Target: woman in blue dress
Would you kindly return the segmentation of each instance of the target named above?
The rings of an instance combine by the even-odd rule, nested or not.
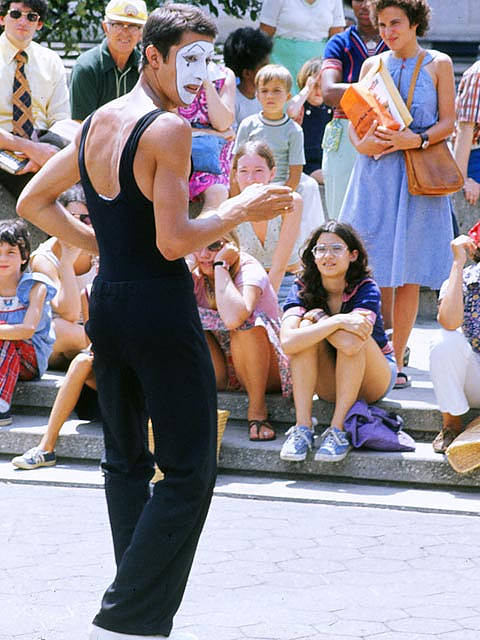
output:
[[[381,55],[404,100],[406,101],[414,69],[420,55],[425,53],[417,80],[410,111],[413,119],[410,127],[398,132],[374,124],[361,140],[350,127],[350,137],[359,154],[354,167],[339,219],[353,225],[360,233],[367,247],[376,280],[382,289],[382,307],[387,326],[390,319],[393,329],[393,343],[397,362],[401,368],[407,341],[417,315],[420,284],[437,290],[449,272],[451,261],[449,244],[453,236],[451,200],[448,196],[413,196],[409,194],[403,150],[427,147],[448,137],[453,131],[455,116],[454,104],[455,92],[452,61],[447,55],[433,50],[423,52],[417,41],[427,30],[430,10],[427,0],[371,0],[372,19],[378,24],[380,35],[391,51]],[[399,371],[396,388],[408,386],[410,382],[404,371]],[[365,61],[360,77],[364,76],[378,60],[376,56]]]

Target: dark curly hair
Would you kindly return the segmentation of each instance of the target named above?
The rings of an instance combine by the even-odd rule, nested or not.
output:
[[[244,27],[236,30],[230,33],[225,42],[223,51],[224,63],[228,67],[234,72],[235,76],[241,79],[243,75],[244,70],[254,70],[267,59],[271,52],[273,47],[273,41],[259,29],[254,29],[250,27]]]
[[[334,220],[330,220],[315,230],[308,240],[301,257],[303,265],[303,272],[301,278],[304,287],[299,294],[307,310],[320,308],[329,313],[328,300],[328,294],[323,285],[321,274],[316,265],[312,250],[316,244],[320,235],[324,233],[333,233],[343,240],[351,253],[356,250],[358,254],[357,259],[350,263],[345,278],[347,283],[345,293],[351,292],[357,284],[366,278],[371,277],[371,270],[368,264],[368,255],[361,239],[351,225]]]
[[[17,218],[15,219],[7,219],[0,222],[0,243],[7,243],[13,247],[18,246],[22,260],[21,269],[22,273],[27,268],[31,250],[30,235],[26,224],[24,220]]]
[[[428,30],[431,10],[427,0],[370,0],[370,11],[372,23],[378,28],[378,13],[383,10],[390,7],[396,7],[404,11],[408,18],[410,26],[417,25],[416,36],[423,37]]]

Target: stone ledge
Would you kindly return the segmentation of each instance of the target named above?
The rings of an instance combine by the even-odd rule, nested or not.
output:
[[[441,415],[436,404],[431,383],[425,380],[413,380],[412,387],[399,391],[393,391],[386,400],[378,404],[389,411],[399,413],[404,420],[406,429],[413,434],[430,434],[430,438],[441,429]],[[45,414],[52,406],[64,376],[63,372],[48,371],[40,381],[18,382],[13,399],[13,411],[19,413],[32,413],[32,408],[37,413]],[[271,422],[285,425],[292,424],[295,419],[294,405],[291,399],[284,398],[279,394],[269,394],[266,399]],[[247,413],[248,400],[246,393],[226,392],[218,392],[219,408],[230,410],[230,419],[244,421]],[[334,406],[318,399],[313,403],[313,414],[321,425],[329,425]],[[466,416],[467,421],[478,415],[478,411],[472,410]]]
[[[443,456],[434,453],[430,444],[418,442],[416,451],[403,453],[360,450],[352,452],[344,461],[335,463],[315,462],[312,453],[303,463],[291,463],[280,460],[279,453],[285,437],[279,427],[276,441],[258,443],[248,441],[246,424],[230,419],[225,433],[220,454],[219,466],[222,470],[300,477],[350,479],[428,485],[480,487],[480,472],[464,475],[456,474]],[[66,423],[58,440],[57,455],[61,458],[99,461],[103,452],[103,438],[100,424],[71,419]],[[13,425],[0,428],[0,453],[13,455],[22,453],[31,447],[37,445],[41,434],[46,429],[46,419],[35,416],[15,416]]]

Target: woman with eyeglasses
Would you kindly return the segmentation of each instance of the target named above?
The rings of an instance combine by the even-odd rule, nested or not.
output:
[[[81,290],[91,284],[97,272],[97,258],[86,252],[65,243],[53,236],[38,246],[31,256],[31,265],[32,271],[43,273],[51,279],[57,289],[57,293],[51,302],[53,314],[53,322],[56,338],[48,364],[52,368],[66,370],[70,362],[89,342],[84,329],[81,308]],[[83,189],[79,183],[61,194],[59,200],[73,216],[85,224],[91,225]]]
[[[263,267],[255,258],[240,250],[238,239],[235,233],[231,232],[224,237],[192,255],[189,260],[200,317],[213,362],[218,390],[245,390],[248,395],[248,407],[247,416],[250,440],[259,441],[273,440],[277,436],[268,419],[265,397],[266,392],[282,392],[284,396],[291,395],[291,386],[288,361],[280,346],[280,320],[276,294]]]
[[[324,224],[312,234],[302,255],[303,272],[292,288],[285,303],[281,331],[281,345],[290,360],[296,418],[296,424],[287,431],[288,438],[283,445],[280,456],[285,461],[303,461],[313,446],[314,434],[312,423],[312,399],[314,394],[335,405],[330,426],[325,432],[314,460],[337,461],[344,459],[351,448],[344,426],[345,417],[356,400],[362,397],[368,403],[374,403],[391,391],[396,380],[397,368],[392,346],[385,334],[381,312],[380,290],[371,276],[366,251],[359,236],[350,225],[333,220]]]

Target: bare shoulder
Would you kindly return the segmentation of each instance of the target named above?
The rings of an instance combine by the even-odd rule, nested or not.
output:
[[[453,70],[453,66],[452,59],[446,54],[440,51],[431,49],[433,50],[428,50],[428,52],[432,57],[432,63],[436,69],[440,72],[442,71]]]
[[[165,150],[176,151],[169,156],[181,156],[186,153],[189,156],[191,145],[191,126],[184,118],[174,113],[166,112],[159,115],[146,130],[142,136],[141,143],[142,147],[145,152],[149,152],[155,155],[164,154]]]

